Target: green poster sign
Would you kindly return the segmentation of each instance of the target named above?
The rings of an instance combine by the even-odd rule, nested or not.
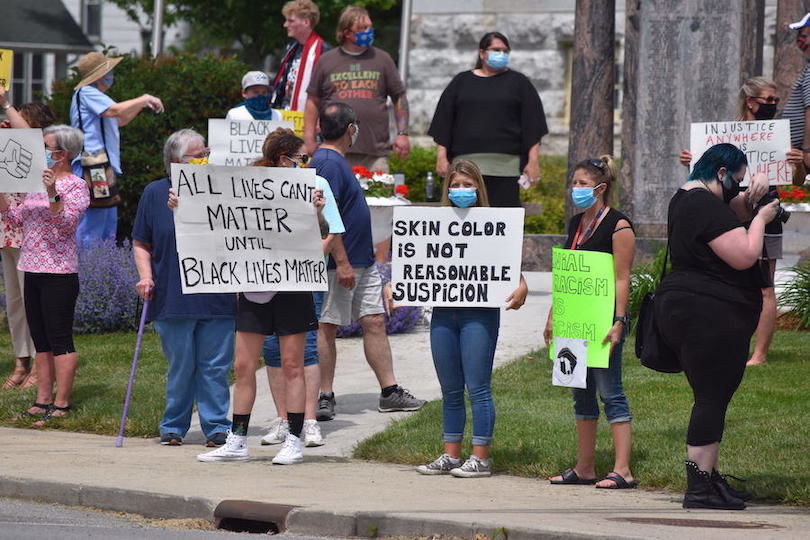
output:
[[[615,306],[615,281],[613,256],[607,253],[566,249],[555,247],[552,253],[553,336],[587,340],[587,367],[608,368],[610,344],[601,345],[612,326]],[[553,356],[554,347],[551,345],[549,354]]]

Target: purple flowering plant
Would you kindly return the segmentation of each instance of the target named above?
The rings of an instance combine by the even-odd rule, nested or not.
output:
[[[422,315],[422,308],[414,306],[400,306],[394,308],[390,314],[385,316],[386,330],[389,335],[409,332],[421,321]],[[348,325],[338,327],[336,336],[341,338],[358,336],[362,335],[362,329],[359,322],[355,321]],[[382,278],[383,283],[389,283],[391,276],[391,267],[390,263],[376,263],[376,266]]]

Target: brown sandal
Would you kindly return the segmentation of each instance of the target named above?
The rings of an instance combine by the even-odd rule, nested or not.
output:
[[[12,374],[6,379],[2,386],[2,389],[8,389],[21,387],[29,377],[31,373],[30,370],[26,370],[24,367],[16,366]]]

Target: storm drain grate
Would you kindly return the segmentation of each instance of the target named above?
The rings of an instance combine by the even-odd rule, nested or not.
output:
[[[745,529],[749,530],[760,529],[779,529],[784,528],[779,526],[765,523],[697,519],[657,518],[619,517],[621,518],[607,518],[607,520],[628,522],[637,524],[658,525],[680,527],[708,528],[725,529]]]

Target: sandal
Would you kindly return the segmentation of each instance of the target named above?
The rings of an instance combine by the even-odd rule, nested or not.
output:
[[[49,409],[41,418],[41,419],[33,423],[31,427],[44,427],[47,423],[53,419],[59,419],[67,417],[69,414],[72,406],[68,405],[63,407],[52,405]],[[60,412],[62,414],[55,414]]]
[[[38,386],[38,378],[36,372],[32,369],[21,384],[20,383],[20,388],[29,388]]]
[[[606,480],[614,483],[612,486],[602,486],[596,485],[596,489],[609,489],[613,490],[620,489],[632,489],[637,487],[638,483],[635,479],[628,482],[620,475],[615,472],[610,472],[603,478],[599,480],[600,482]]]
[[[597,482],[597,478],[585,479],[579,477],[573,468],[569,468],[559,474],[562,480],[549,480],[551,484],[556,485],[592,485]]]
[[[30,408],[37,408],[42,410],[42,412],[31,412],[27,410],[16,416],[11,420],[15,421],[19,421],[24,419],[35,418],[39,418],[49,414],[53,405],[52,403],[46,404],[34,402]]]
[[[21,387],[30,375],[30,371],[18,366],[13,372],[5,381],[2,386],[2,389],[7,389]]]

